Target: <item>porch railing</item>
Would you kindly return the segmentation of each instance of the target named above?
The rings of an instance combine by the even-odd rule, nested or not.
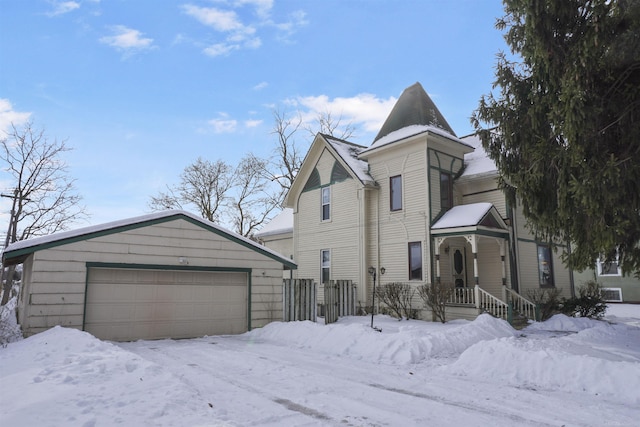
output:
[[[446,303],[453,304],[475,305],[475,292],[474,288],[454,288],[453,292]]]
[[[505,297],[505,301],[512,304],[513,309],[518,312],[522,315],[529,319],[539,320],[538,310],[536,304],[523,297],[518,293],[510,289],[503,285],[503,290]]]
[[[477,284],[472,288],[455,288],[447,301],[448,304],[470,305],[484,311],[488,312],[497,317],[500,317],[507,320],[508,312],[508,304],[480,288]]]
[[[486,311],[495,316],[507,320],[508,316],[508,304],[507,304],[489,293],[483,290],[476,284],[474,288],[476,299],[476,308]]]

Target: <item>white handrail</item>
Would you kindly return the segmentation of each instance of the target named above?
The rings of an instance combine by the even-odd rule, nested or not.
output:
[[[506,320],[508,316],[508,305],[504,302],[487,292],[482,289],[476,284],[474,290],[477,297],[476,302],[476,307],[484,310],[497,317],[500,317]]]
[[[536,306],[534,303],[523,297],[518,293],[505,287],[504,288],[508,297],[508,302],[509,300],[512,302],[514,310],[516,310],[529,319],[536,320]]]

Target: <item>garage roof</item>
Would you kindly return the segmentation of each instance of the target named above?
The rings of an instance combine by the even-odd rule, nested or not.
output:
[[[297,265],[288,258],[256,242],[188,212],[180,210],[170,210],[137,217],[71,230],[50,235],[19,241],[9,245],[2,254],[3,264],[8,265],[21,263],[32,253],[37,251],[93,238],[180,219],[185,220],[206,230],[217,234],[279,262],[292,269],[296,269]]]

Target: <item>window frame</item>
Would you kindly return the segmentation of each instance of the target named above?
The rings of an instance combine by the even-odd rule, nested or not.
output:
[[[539,286],[548,288],[555,287],[555,283],[553,262],[552,249],[550,245],[546,244],[542,244],[538,243],[536,248],[538,271]],[[544,260],[541,256],[541,250],[545,250],[544,254],[548,254],[548,259]],[[545,283],[545,269],[544,264],[547,264],[546,270],[548,270],[547,277],[548,280]]]
[[[605,263],[603,262],[602,261],[600,257],[596,259],[596,272],[597,276],[604,277],[621,277],[622,273],[619,262],[619,255],[616,253],[615,263],[616,267],[616,273],[602,273],[602,267],[603,269]]]
[[[389,176],[389,203],[390,211],[392,212],[403,211],[403,187],[402,176],[400,173],[399,175]],[[394,191],[394,182],[399,182],[399,188]],[[399,206],[396,205],[399,204]]]
[[[331,186],[326,186],[321,188],[321,193],[320,191],[321,199],[321,222],[331,221]],[[325,189],[328,195],[328,200],[325,204]],[[326,212],[324,211],[326,206]],[[325,216],[326,213],[326,218]]]
[[[453,206],[453,175],[449,172],[440,171],[440,181],[439,179],[440,187],[440,207],[443,212],[450,210]],[[447,200],[448,202],[446,206],[442,201]],[[442,177],[446,177],[446,184],[443,183],[445,182]],[[445,184],[446,186],[445,191],[442,190]],[[446,200],[444,196],[444,195],[446,195]]]
[[[324,284],[330,280],[331,274],[331,249],[322,249],[320,255],[320,282]],[[325,263],[325,252],[328,258]],[[326,280],[324,280],[325,276],[325,269],[326,271]]]
[[[422,250],[422,242],[418,241],[408,242],[408,281],[423,281],[423,266],[424,266]],[[413,263],[412,248],[417,247],[419,251],[419,266],[414,266]],[[414,278],[414,271],[418,272]]]

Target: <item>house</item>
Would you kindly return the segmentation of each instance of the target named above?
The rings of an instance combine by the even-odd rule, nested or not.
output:
[[[184,211],[167,211],[17,242],[8,246],[3,255],[3,265],[23,264],[23,283],[18,304],[18,319],[24,334],[28,336],[58,325],[85,330],[102,339],[124,341],[140,339],[183,338],[211,335],[241,333],[282,318],[282,267],[295,269],[296,265],[289,258],[248,239]]]
[[[292,252],[298,268],[294,274],[300,278],[312,278],[320,283],[330,280],[351,280],[357,284],[359,306],[370,307],[374,277],[368,271],[372,266],[379,284],[394,282],[408,283],[413,287],[436,282],[452,283],[456,287],[449,312],[458,317],[473,318],[486,309],[506,317],[508,301],[532,315],[533,305],[526,297],[546,289],[562,289],[562,296],[570,297],[574,290],[573,276],[547,242],[539,241],[527,231],[521,207],[510,205],[497,183],[498,171],[474,136],[459,138],[420,84],[416,83],[404,90],[371,145],[363,146],[322,134],[317,134],[284,203],[293,213]]]
[[[623,275],[620,266],[617,262],[613,262],[606,264],[597,259],[593,269],[588,269],[582,272],[575,272],[576,282],[579,283],[594,280],[602,286],[606,300],[613,303],[617,302],[640,303],[640,279],[632,275]]]

